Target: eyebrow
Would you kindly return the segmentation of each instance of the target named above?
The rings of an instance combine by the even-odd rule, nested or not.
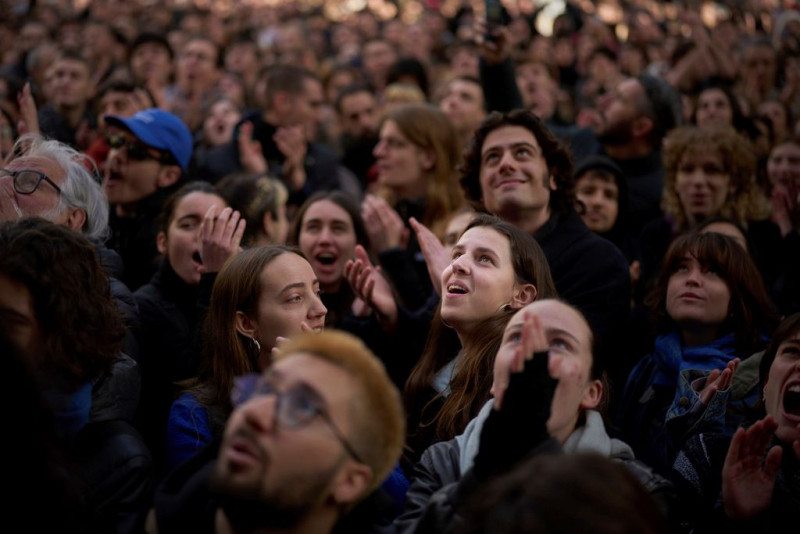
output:
[[[565,330],[557,328],[549,328],[545,330],[546,334],[551,335],[559,335],[567,337],[571,339],[576,343],[580,343],[579,339],[576,336]]]
[[[305,288],[305,282],[297,282],[295,283],[291,283],[286,286],[280,290],[279,294],[282,294],[291,289],[301,289]],[[319,280],[315,278],[311,283],[312,287],[319,284]]]
[[[482,153],[482,155],[487,153],[493,150],[500,149],[506,147],[513,148],[524,147],[528,147],[536,151],[540,150],[533,144],[529,142],[525,141],[519,141],[507,145],[499,144],[493,145],[485,149]]]

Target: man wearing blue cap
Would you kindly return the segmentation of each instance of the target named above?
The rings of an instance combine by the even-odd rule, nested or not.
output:
[[[188,168],[193,146],[192,136],[185,124],[174,114],[155,108],[141,111],[129,118],[111,115],[105,117],[107,128],[107,143],[111,149],[106,164],[103,186],[112,207],[109,223],[112,233],[109,245],[119,253],[125,265],[124,281],[132,291],[147,282],[155,271],[158,254],[156,243],[157,228],[156,219],[166,199],[180,184]]]

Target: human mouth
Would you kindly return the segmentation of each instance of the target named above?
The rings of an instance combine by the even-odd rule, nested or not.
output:
[[[229,466],[232,471],[239,471],[251,465],[260,465],[266,457],[266,455],[255,442],[249,432],[240,430],[231,439],[225,451],[224,456]]]
[[[782,401],[784,414],[793,420],[800,421],[800,383],[794,383],[787,387],[784,392]]]
[[[695,301],[703,300],[701,296],[696,294],[697,293],[690,292],[686,292],[679,295],[679,298],[682,299],[686,300]]]
[[[452,282],[449,282],[446,287],[447,295],[464,295],[470,292],[468,289],[463,283],[456,281]]]

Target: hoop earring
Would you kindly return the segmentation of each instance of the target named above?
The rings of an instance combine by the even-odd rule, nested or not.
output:
[[[256,354],[260,354],[261,350],[261,346],[259,342],[253,337],[251,340],[255,348],[255,350]]]
[[[500,305],[496,311],[496,313],[501,313],[499,312],[507,311],[511,309],[511,305],[510,303],[507,303]]]

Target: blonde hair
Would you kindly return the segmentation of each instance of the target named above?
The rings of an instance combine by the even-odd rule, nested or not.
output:
[[[361,496],[366,496],[384,481],[399,459],[405,438],[405,421],[400,394],[389,377],[382,363],[364,344],[361,340],[346,332],[328,330],[321,333],[308,333],[296,337],[282,346],[279,354],[274,357],[276,361],[286,358],[298,353],[306,353],[342,368],[359,384],[360,391],[353,392],[349,408],[351,429],[347,438],[364,463],[372,469],[373,477],[369,486]]]

